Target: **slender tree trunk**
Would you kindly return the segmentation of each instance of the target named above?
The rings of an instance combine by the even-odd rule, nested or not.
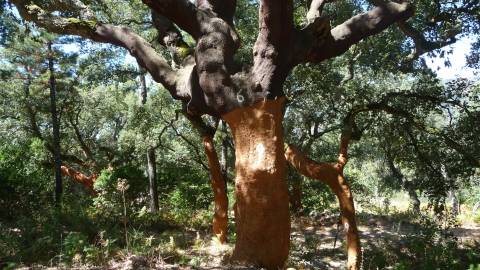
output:
[[[221,151],[221,156],[220,161],[222,172],[224,176],[225,180],[227,180],[228,168],[228,141],[226,133],[227,129],[226,127],[226,123],[222,121],[222,131],[224,132],[225,136],[222,140]]]
[[[147,88],[146,84],[145,71],[143,68],[139,67],[140,71],[140,83],[141,87],[140,87],[138,92],[139,98],[139,102],[141,106],[144,106],[146,104],[147,100]]]
[[[239,108],[222,116],[231,128],[235,144],[236,161],[235,166],[236,172],[235,187],[236,195],[235,214],[237,230],[236,243],[232,259],[243,263],[259,265],[271,269],[283,268],[288,256],[290,231],[289,201],[288,190],[286,182],[286,163],[283,154],[283,126],[282,126],[284,98],[278,98],[274,100],[268,100],[256,103],[252,106]]]
[[[410,187],[408,187],[408,192],[413,213],[418,214],[420,213],[420,207],[421,203],[416,192],[414,188]]]
[[[184,114],[189,120],[194,128],[199,132],[202,138],[205,152],[208,162],[208,167],[210,174],[211,185],[214,196],[214,213],[212,225],[213,229],[213,233],[222,244],[227,241],[228,231],[228,199],[226,185],[226,176],[220,163],[215,147],[213,138],[217,129],[209,125],[204,122],[201,117],[191,115],[185,111]]]
[[[450,192],[451,206],[452,215],[454,218],[457,217],[460,211],[459,210],[459,204],[457,195],[455,191],[451,190]]]
[[[149,204],[150,212],[155,213],[158,211],[159,207],[158,191],[157,184],[156,161],[155,149],[149,147],[146,152],[147,160],[147,171],[149,182],[149,192],[150,200]],[[139,101],[141,106],[145,105],[147,101],[147,90],[145,74],[145,70],[140,67],[140,82],[141,86],[139,90]]]
[[[54,59],[52,47],[52,43],[50,41],[48,44],[48,64],[50,75],[49,81],[50,95],[50,106],[52,125],[54,155],[55,188],[55,204],[57,207],[61,207],[63,188],[61,166],[61,157],[60,138],[60,134],[58,117],[56,105],[56,83],[54,71]]]
[[[226,191],[226,184],[225,177],[222,170],[218,157],[217,153],[214,146],[213,137],[210,135],[202,135],[203,143],[209,166],[211,180],[211,184],[214,195],[214,203],[215,207],[213,221],[213,233],[222,244],[227,242],[228,228],[228,199]]]
[[[338,198],[341,214],[341,218],[342,224],[346,233],[347,243],[347,269],[352,270],[360,269],[361,257],[361,252],[360,239],[356,222],[353,198],[350,188],[343,174],[343,167],[347,161],[346,156],[340,155],[338,163],[330,163],[316,162],[308,158],[295,148],[290,145],[285,152],[285,157],[290,164],[302,174],[310,178],[317,179],[328,185]]]
[[[150,207],[150,211],[153,213],[157,212],[159,208],[158,196],[157,181],[156,162],[156,158],[155,151],[152,147],[147,150],[147,167],[149,182]]]

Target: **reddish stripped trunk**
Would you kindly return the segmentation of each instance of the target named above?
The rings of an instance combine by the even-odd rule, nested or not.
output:
[[[93,174],[89,176],[87,176],[84,174],[80,172],[66,166],[62,165],[61,167],[61,171],[64,176],[68,176],[74,180],[75,181],[81,184],[85,187],[94,195],[96,195],[96,193],[94,189],[94,184],[98,176],[97,174]]]
[[[220,243],[224,243],[227,241],[228,213],[228,198],[226,192],[226,183],[224,175],[222,172],[217,153],[215,149],[213,140],[212,136],[206,135],[203,138],[203,143],[206,155],[208,160],[210,172],[211,182],[212,189],[214,193],[214,197],[215,209],[213,220],[213,232],[215,236],[219,239]]]
[[[234,137],[236,156],[236,176],[235,183],[236,197],[235,214],[237,229],[237,236],[233,259],[239,262],[261,266],[271,269],[277,269],[283,267],[288,256],[290,231],[289,200],[286,178],[286,163],[283,154],[283,129],[282,125],[284,98],[259,102],[252,106],[237,109],[222,116],[230,127]]]
[[[285,152],[285,157],[289,163],[301,173],[310,178],[317,179],[328,185],[336,195],[338,199],[342,218],[342,224],[345,230],[347,239],[347,269],[352,270],[360,268],[361,256],[361,251],[360,240],[356,223],[354,203],[352,194],[349,186],[343,175],[343,167],[347,161],[346,155],[340,155],[338,163],[328,163],[316,162],[308,158],[292,146],[288,146]]]

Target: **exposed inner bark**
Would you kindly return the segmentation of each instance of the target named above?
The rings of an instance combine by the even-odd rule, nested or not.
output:
[[[301,173],[310,178],[317,179],[328,185],[336,195],[339,202],[343,225],[347,236],[347,269],[351,270],[360,268],[361,256],[361,251],[360,240],[355,218],[355,212],[352,193],[348,184],[343,174],[343,167],[347,160],[346,155],[340,154],[338,163],[331,163],[315,162],[304,155],[293,146],[288,146],[285,152],[285,157],[290,164]]]
[[[286,163],[283,154],[283,126],[282,126],[284,98],[282,97],[275,100],[267,100],[257,103],[252,106],[237,109],[224,115],[223,118],[231,128],[235,144],[236,158],[236,176],[235,183],[236,197],[235,214],[237,229],[237,236],[233,259],[242,263],[253,264],[271,269],[277,269],[283,267],[288,256],[290,231],[289,200],[286,178]]]
[[[92,195],[96,195],[96,193],[94,189],[94,184],[98,176],[99,175],[95,173],[89,176],[87,176],[84,174],[72,168],[70,168],[64,165],[61,166],[61,171],[64,176],[68,176],[74,180],[75,181],[81,184],[89,190],[92,194]]]
[[[213,220],[213,233],[219,240],[223,245],[227,240],[228,230],[228,198],[226,192],[226,182],[219,161],[217,153],[214,146],[213,137],[208,135],[204,135],[202,139],[210,170],[211,184],[214,195],[215,210]]]

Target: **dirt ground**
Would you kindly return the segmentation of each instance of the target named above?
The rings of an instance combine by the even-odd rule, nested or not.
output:
[[[307,217],[295,219],[292,223],[291,244],[292,242],[290,258],[288,264],[289,269],[344,269],[346,257],[343,244],[344,234],[341,226],[337,226],[338,216],[328,215],[316,217]],[[391,242],[401,246],[403,237],[413,233],[418,229],[417,225],[402,221],[397,222],[386,216],[371,215],[371,216],[362,217],[359,222],[359,228],[361,235],[362,246],[374,245],[378,243],[379,239],[387,239]],[[233,245],[219,245],[213,242],[210,242],[196,249],[187,251],[189,257],[206,258],[196,267],[182,267],[165,264],[157,266],[162,269],[257,269],[252,267],[242,267],[228,266],[228,257],[233,248]],[[454,235],[459,238],[460,243],[469,243],[473,241],[480,241],[480,226],[478,225],[470,225],[452,229]],[[366,258],[364,263],[368,264],[368,258]]]
[[[316,217],[305,217],[294,219],[292,225],[290,258],[287,266],[289,270],[324,269],[344,269],[346,257],[343,244],[344,235],[341,226],[337,226],[338,215],[321,215]],[[158,256],[153,259],[136,256],[129,256],[116,261],[112,261],[108,267],[93,267],[81,266],[72,269],[115,269],[119,270],[140,269],[199,269],[203,270],[226,269],[259,269],[252,267],[231,266],[228,259],[233,249],[233,244],[222,245],[215,241],[203,240],[212,238],[207,234],[203,235],[198,232],[187,232],[181,234],[183,238],[188,238],[188,245],[183,248],[177,248],[175,256],[185,258],[181,263],[172,261],[173,256]],[[418,226],[405,221],[399,221],[386,216],[374,215],[367,215],[359,218],[359,228],[361,235],[362,247],[369,248],[386,241],[396,246],[402,246],[402,237],[416,232]],[[459,239],[460,244],[475,241],[480,241],[480,224],[471,224],[452,229],[453,235]],[[60,269],[58,268],[34,267],[19,269]],[[369,258],[364,258],[365,269],[369,269]]]

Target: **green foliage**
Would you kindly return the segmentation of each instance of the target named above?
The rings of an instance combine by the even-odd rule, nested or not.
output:
[[[65,237],[63,241],[63,247],[64,255],[67,259],[71,261],[75,256],[81,256],[85,249],[88,245],[88,240],[86,236],[78,232],[70,232]]]
[[[304,211],[307,215],[312,212],[319,213],[330,209],[332,204],[336,203],[336,197],[327,186],[316,180],[305,179],[302,186],[303,194],[302,204]]]

